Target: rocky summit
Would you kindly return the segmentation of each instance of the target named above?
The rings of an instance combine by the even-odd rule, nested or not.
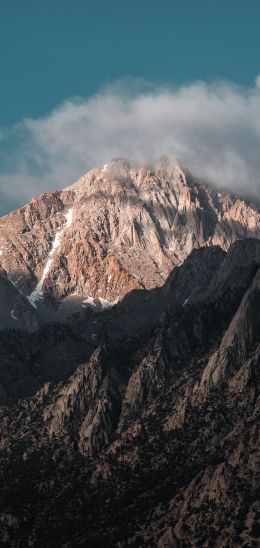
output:
[[[175,163],[161,162],[154,169],[141,168],[122,160],[115,160],[104,166],[93,170],[64,191],[45,194],[0,220],[0,294],[1,300],[0,331],[0,546],[13,548],[136,547],[206,547],[259,547],[259,517],[260,291],[260,219],[258,206],[197,181]]]
[[[235,240],[251,237],[260,237],[260,221],[258,208],[242,199],[231,196],[223,191],[219,192],[187,174],[174,162],[161,161],[152,169],[145,169],[123,160],[115,160],[100,168],[94,169],[63,191],[44,194],[34,199],[27,205],[0,219],[0,263],[10,281],[33,308],[31,326],[35,325],[35,309],[41,321],[58,320],[63,321],[66,316],[87,306],[99,309],[112,305],[134,289],[151,289],[158,286],[162,286],[172,268],[181,264],[194,249],[204,246],[219,245],[225,252]],[[13,327],[18,320],[23,324],[23,313],[14,307]]]

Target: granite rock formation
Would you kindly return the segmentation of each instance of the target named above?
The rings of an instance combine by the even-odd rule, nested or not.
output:
[[[212,547],[257,547],[259,539],[258,519],[259,455],[260,274],[260,242],[257,238],[233,242],[227,252],[218,246],[205,246],[193,250],[180,266],[175,266],[161,287],[131,290],[117,305],[98,314],[91,308],[83,308],[66,323],[44,325],[35,333],[5,330],[0,334],[1,365],[1,449],[0,537],[2,546],[47,548],[83,546],[152,547]]]
[[[186,173],[176,164],[162,162],[152,169],[141,168],[123,160],[115,160],[102,167],[91,171],[63,191],[42,194],[23,207],[0,219],[0,263],[12,281],[44,320],[54,319],[53,310],[57,313],[56,319],[62,320],[67,314],[83,307],[92,306],[98,310],[117,302],[133,289],[150,288],[163,285],[173,267],[182,263],[193,249],[204,246],[219,245],[225,252],[235,240],[260,236],[259,208],[241,199],[231,196],[224,191],[218,192]]]

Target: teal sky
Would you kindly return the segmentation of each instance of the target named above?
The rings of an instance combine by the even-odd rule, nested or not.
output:
[[[23,118],[43,116],[65,99],[74,96],[88,97],[107,84],[126,77],[140,77],[155,83],[181,84],[200,79],[211,81],[217,79],[226,79],[245,86],[251,86],[260,70],[260,34],[259,30],[260,0],[67,0],[1,0],[0,5],[0,127],[9,126]]]
[[[0,215],[21,205],[42,192],[64,187],[90,169],[117,157],[127,157],[146,165],[162,155],[173,156],[196,176],[208,180],[210,184],[260,199],[260,31],[260,0],[0,0]]]

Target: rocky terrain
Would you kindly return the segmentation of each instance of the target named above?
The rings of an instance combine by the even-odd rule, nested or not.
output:
[[[184,173],[177,163],[162,161],[152,169],[142,168],[123,160],[115,160],[100,168],[94,169],[63,191],[43,194],[23,207],[0,219],[0,264],[19,293],[26,297],[33,311],[41,321],[57,320],[62,321],[72,312],[91,306],[99,310],[116,302],[134,289],[150,289],[163,285],[173,267],[180,265],[194,249],[204,246],[219,245],[225,252],[235,240],[251,237],[260,238],[260,218],[257,206],[196,181],[190,174]],[[22,314],[17,310],[15,315],[20,323],[24,323]],[[13,308],[10,304],[10,315]]]
[[[0,546],[13,548],[136,547],[257,547],[259,542],[259,375],[260,353],[260,218],[258,206],[198,181],[174,162],[161,161],[150,170],[122,160],[115,160],[104,166],[93,170],[62,191],[44,194],[0,220]]]
[[[260,240],[253,238],[231,242],[235,237],[228,229],[229,241],[220,226],[235,226],[240,231],[242,224],[218,221],[202,246],[194,240],[190,248],[183,246],[184,262],[172,270],[156,288],[156,276],[151,270],[145,288],[130,287],[120,302],[98,314],[93,307],[82,307],[65,323],[42,324],[34,333],[3,329],[0,338],[1,457],[0,462],[0,542],[3,547],[120,547],[257,547],[259,542],[259,377],[260,351]],[[56,216],[64,230],[61,246],[69,246],[69,232],[75,243],[69,213],[64,221],[63,205]],[[23,291],[30,290],[30,267],[23,277]],[[51,295],[52,264],[43,291]],[[53,260],[69,259],[69,248],[61,254],[61,248]],[[255,210],[243,204],[252,212],[250,223],[260,223]],[[130,259],[131,246],[126,245],[124,260]],[[82,187],[82,181],[64,193],[71,193]],[[130,280],[136,266],[129,263],[128,274]],[[59,277],[69,271],[67,267],[56,272]],[[168,260],[164,246],[161,261]],[[213,246],[213,232],[220,240]],[[192,203],[192,219],[198,215]],[[182,258],[176,251],[175,259],[179,264]],[[47,221],[40,224],[45,235]],[[244,221],[243,230],[249,231],[249,224]],[[103,294],[104,298],[114,298],[115,294]],[[118,238],[126,234],[120,230]]]
[[[20,292],[15,283],[8,276],[4,269],[0,267],[0,304],[1,302],[0,311],[0,329],[7,328],[13,329],[15,328],[28,331],[35,331],[39,326],[38,317],[35,310],[30,305],[26,297]]]

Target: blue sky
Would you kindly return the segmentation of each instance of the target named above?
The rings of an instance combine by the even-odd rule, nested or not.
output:
[[[260,0],[1,0],[0,9],[0,215],[18,206],[41,192],[64,187],[90,169],[115,157],[124,156],[143,162],[151,162],[163,153],[174,157],[199,177],[207,178],[212,184],[260,198],[260,56]]]
[[[227,79],[243,85],[251,85],[259,71],[260,35],[259,31],[260,11],[260,0],[79,0],[2,0],[0,7],[0,64],[1,70],[0,101],[1,107],[0,126],[9,125],[26,116],[37,117],[47,113],[63,100],[72,96],[89,96],[108,83],[127,77],[140,77],[155,83],[172,83],[177,84],[198,80]]]

